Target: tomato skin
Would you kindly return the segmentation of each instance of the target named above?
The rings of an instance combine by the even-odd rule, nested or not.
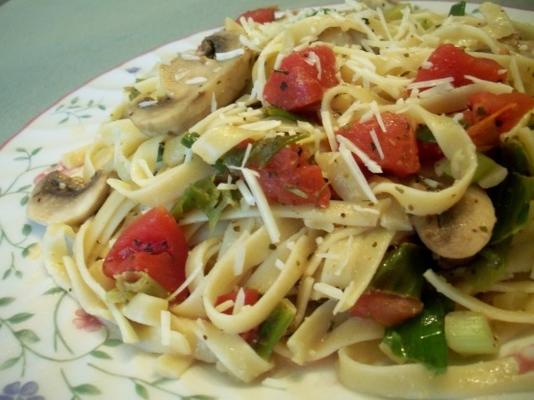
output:
[[[312,204],[324,208],[328,206],[330,198],[330,191],[322,175],[322,172],[319,166],[309,164],[305,155],[299,155],[295,148],[287,147],[275,154],[266,166],[258,169],[260,175],[259,180],[261,186],[265,194],[269,201],[281,204],[290,205],[295,205]]]
[[[402,115],[386,112],[381,115],[387,132],[382,131],[376,118],[363,123],[355,122],[342,128],[336,132],[339,135],[343,136],[351,141],[381,166],[384,172],[400,177],[404,177],[418,172],[421,168],[418,151],[418,147],[414,130],[407,118]],[[374,128],[384,155],[384,159],[381,159],[379,153],[374,144],[370,134]]]
[[[272,72],[264,87],[264,97],[271,104],[286,110],[296,112],[307,112],[316,111],[319,107],[324,91],[338,83],[336,75],[335,56],[332,50],[328,46],[321,45],[308,48],[292,53],[283,59],[279,69]],[[319,60],[321,67],[320,73],[316,65],[309,62],[310,53],[314,53]]]
[[[152,209],[135,219],[121,234],[109,252],[103,264],[103,271],[107,276],[112,278],[116,275],[128,271],[143,271],[168,291],[172,292],[180,286],[185,280],[185,264],[187,257],[188,249],[184,234],[170,213],[162,207]]]
[[[382,325],[389,327],[397,325],[419,314],[423,308],[423,303],[419,300],[412,297],[399,295],[399,294],[376,290],[372,290],[361,295],[356,303],[350,311],[351,315],[363,318],[370,318]]]
[[[473,83],[464,76],[469,75],[482,79],[495,82],[505,80],[507,74],[502,72],[502,67],[496,62],[492,60],[470,56],[462,49],[451,44],[443,44],[436,48],[427,60],[432,64],[430,68],[419,68],[414,82],[417,82],[450,77],[454,77],[453,86],[458,87]]]
[[[236,20],[240,23],[240,19],[243,17],[248,20],[250,17],[254,21],[261,24],[271,22],[275,20],[275,13],[279,7],[269,7],[267,8],[260,8],[252,10],[247,11],[241,14]]]
[[[261,295],[257,290],[250,288],[243,288],[245,296],[244,303],[246,305],[253,305],[260,299]],[[240,335],[247,343],[252,344],[256,342],[258,338],[259,326],[249,330],[240,334]],[[237,295],[237,291],[233,291],[228,293],[220,295],[216,298],[215,306],[223,303],[226,301],[230,300],[235,302]],[[233,305],[232,307],[222,312],[225,314],[231,315],[233,312]]]
[[[440,160],[444,157],[444,155],[441,149],[437,143],[427,142],[418,140],[417,143],[418,148],[418,152],[421,164],[426,166],[431,165]]]

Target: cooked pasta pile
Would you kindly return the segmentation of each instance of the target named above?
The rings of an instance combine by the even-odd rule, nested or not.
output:
[[[469,15],[457,4],[449,16],[402,4],[372,7],[350,1],[341,7],[278,13],[276,19],[267,23],[250,14],[225,23],[224,33],[239,38],[237,47],[221,52],[216,41],[161,65],[126,90],[126,100],[101,127],[93,143],[63,157],[69,176],[100,192],[85,212],[70,218],[34,218],[48,225],[43,242],[45,266],[58,285],[71,291],[85,311],[117,326],[124,342],[158,355],[158,372],[179,377],[195,360],[211,364],[239,380],[250,383],[269,375],[284,358],[302,366],[328,357],[336,360],[340,383],[356,391],[398,398],[445,398],[533,390],[530,351],[534,345],[532,215],[529,208],[534,167],[534,146],[531,115],[534,92],[533,28],[510,20],[501,8],[488,2]],[[213,84],[202,68],[192,75],[186,67],[199,62],[216,77],[241,59],[247,76],[239,80],[237,68]],[[186,244],[170,244],[153,232],[181,234]],[[168,279],[163,266],[171,257],[176,273]],[[56,184],[58,191],[74,185],[68,178]],[[494,112],[488,104],[506,99]],[[217,92],[222,80],[229,88]],[[228,92],[240,85],[232,99]]]

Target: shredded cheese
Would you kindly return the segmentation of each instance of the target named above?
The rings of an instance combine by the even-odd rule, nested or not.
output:
[[[377,121],[382,132],[386,133],[387,131],[386,127],[379,110],[378,105],[375,100],[370,103],[370,108],[374,115]]]
[[[190,53],[184,52],[185,53],[181,53],[180,56],[183,60],[190,61],[196,61],[200,60],[200,57],[196,55]]]
[[[171,327],[171,316],[169,311],[167,310],[161,310],[160,315],[161,337],[161,345],[166,346],[170,345]]]
[[[215,112],[217,110],[218,106],[215,94],[215,92],[213,92],[211,97],[211,101],[210,105],[211,113]]]
[[[216,306],[215,307],[215,308],[218,312],[223,313],[228,310],[232,308],[234,305],[234,301],[230,299],[223,302]]]
[[[278,259],[276,259],[274,264],[276,268],[279,268],[277,269],[282,270],[284,268],[285,264],[282,260]]]
[[[431,80],[415,82],[413,82],[407,85],[407,89],[417,89],[433,87],[439,85],[449,83],[453,83],[455,78],[451,77],[445,77],[447,78],[442,78]]]
[[[343,145],[359,158],[364,164],[370,172],[375,173],[383,173],[382,168],[363,151],[356,145],[351,141],[344,137],[340,135],[337,138],[338,142]]]
[[[367,181],[353,157],[351,152],[343,145],[338,149],[341,157],[349,169],[356,182],[360,188],[362,192],[372,203],[376,204],[378,201]]]
[[[240,48],[226,52],[220,53],[216,53],[214,58],[218,61],[222,61],[232,59],[240,56],[244,54],[244,50],[243,48]]]
[[[256,172],[246,168],[242,168],[242,174],[250,189],[255,199],[260,215],[261,216],[272,243],[277,243],[280,239],[280,233],[275,218],[256,176]]]
[[[235,315],[239,313],[245,304],[245,293],[243,289],[241,287],[237,293],[235,302],[232,315]]]
[[[238,246],[236,251],[236,255],[234,259],[234,275],[236,276],[240,276],[243,272],[245,260],[245,247],[243,246]],[[246,231],[239,237],[239,241],[243,242],[247,240],[250,236],[250,232]]]
[[[375,129],[371,129],[369,132],[369,136],[370,135],[374,145],[377,150],[378,153],[381,160],[385,159],[384,158],[384,153],[380,143],[377,135]]]
[[[254,197],[247,186],[243,180],[239,179],[240,180],[236,181],[236,186],[237,188],[240,192],[244,200],[248,205],[253,206],[256,204],[255,198]]]
[[[334,130],[333,129],[331,117],[330,112],[326,110],[322,110],[320,114],[321,114],[321,118],[324,129],[328,139],[329,144],[333,152],[337,149],[337,142],[335,136]]]
[[[207,82],[208,79],[205,77],[199,76],[187,80],[186,79],[185,84],[189,85],[193,85],[202,84],[206,82]]]
[[[321,282],[318,282],[313,285],[313,289],[318,292],[325,295],[330,298],[332,299],[339,300],[341,299],[343,295],[343,291],[340,289],[325,283]]]

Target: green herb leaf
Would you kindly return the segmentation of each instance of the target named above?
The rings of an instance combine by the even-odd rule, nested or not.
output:
[[[139,396],[144,399],[149,399],[149,395],[147,389],[142,385],[136,382],[135,385],[135,391],[137,394]]]
[[[411,361],[420,362],[430,369],[437,373],[441,373],[445,371],[448,364],[448,351],[444,329],[444,318],[447,312],[451,310],[452,306],[448,300],[441,295],[433,294],[431,299],[425,302],[425,307],[420,315],[398,326],[386,330],[382,343],[385,346],[397,357],[404,360]]]
[[[527,177],[514,172],[508,175],[504,181],[489,192],[491,198],[495,208],[497,221],[493,231],[491,242],[494,244],[498,243],[512,236],[524,228],[527,223],[530,205],[534,192],[534,177]]]
[[[290,144],[298,142],[309,135],[305,133],[295,135],[291,136],[290,135],[278,136],[261,140],[254,143],[248,160],[249,164],[260,167],[264,167],[270,160],[270,159],[282,149]]]
[[[129,101],[133,101],[136,98],[142,93],[134,87],[130,86],[126,87],[124,89],[128,95],[128,97]]]
[[[266,117],[271,117],[279,119],[283,119],[291,121],[296,121],[300,120],[307,121],[306,119],[297,115],[277,107],[267,107],[264,109],[264,113]]]
[[[417,129],[416,130],[416,139],[423,142],[434,143],[436,143],[436,140],[432,132],[428,127],[427,125],[418,125]]]
[[[374,277],[371,286],[376,289],[392,292],[417,298],[420,298],[423,282],[423,278],[422,274],[434,264],[431,254],[425,247],[416,245],[412,243],[404,243],[387,254]]]
[[[198,133],[194,132],[186,132],[180,141],[183,146],[187,148],[191,148],[196,140],[201,136]]]
[[[76,386],[72,388],[73,392],[80,395],[96,395],[101,394],[101,391],[95,386],[91,384],[82,384]]]
[[[466,2],[464,1],[460,1],[460,2],[455,4],[451,6],[449,13],[449,15],[456,16],[464,16],[465,14]]]
[[[503,279],[507,273],[507,260],[510,238],[496,245],[487,247],[477,254],[474,260],[464,267],[455,268],[448,274],[455,282],[455,286],[467,293],[476,293],[487,290],[497,282]]]
[[[500,158],[502,163],[512,172],[516,172],[523,175],[532,175],[534,166],[531,167],[525,147],[520,141],[513,139],[508,140],[500,146]]]

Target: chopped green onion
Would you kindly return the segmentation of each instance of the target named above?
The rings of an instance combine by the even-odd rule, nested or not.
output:
[[[306,119],[297,115],[287,111],[280,108],[271,106],[272,107],[265,107],[264,112],[266,117],[270,117],[284,119],[292,121],[305,120],[307,120]]]
[[[258,355],[265,359],[270,359],[274,347],[284,335],[292,322],[296,314],[296,308],[289,300],[284,299],[273,311],[265,321],[260,325],[259,332],[259,338],[255,348]]]
[[[448,363],[448,352],[447,343],[445,337],[444,318],[447,313],[452,307],[451,301],[442,296],[434,293],[425,303],[425,307],[419,315],[398,326],[386,330],[384,337],[382,341],[382,346],[387,346],[388,350],[397,358],[404,361],[417,361],[422,363],[428,368],[437,373],[442,373],[446,370]]]
[[[451,6],[449,13],[449,15],[456,16],[464,16],[465,14],[466,2],[464,1],[460,1],[460,2],[455,4]]]
[[[454,351],[462,355],[470,355],[493,354],[497,351],[497,344],[490,325],[487,318],[483,315],[479,313],[470,311],[454,311],[447,314],[445,318],[445,334],[448,347]]]
[[[530,205],[531,200],[534,198],[534,177],[529,177],[513,172],[500,184],[489,192],[496,211],[497,222],[493,230],[491,243],[499,243],[512,236],[524,228],[527,223]]]
[[[146,272],[140,271],[127,271],[115,276],[114,278],[116,287],[110,291],[106,293],[106,300],[112,303],[126,303],[138,293],[142,293],[156,297],[165,298],[169,293],[157,282],[149,276]]]
[[[436,140],[432,132],[428,127],[427,125],[419,125],[416,130],[416,139],[423,142],[434,143],[436,143]]]
[[[430,252],[425,247],[406,242],[386,255],[375,275],[371,284],[373,288],[409,296],[420,298],[421,291],[423,283],[423,272],[434,265]]]
[[[188,132],[186,133],[185,133],[181,140],[181,144],[185,147],[187,148],[191,148],[196,140],[201,136],[198,133],[194,132]]]

